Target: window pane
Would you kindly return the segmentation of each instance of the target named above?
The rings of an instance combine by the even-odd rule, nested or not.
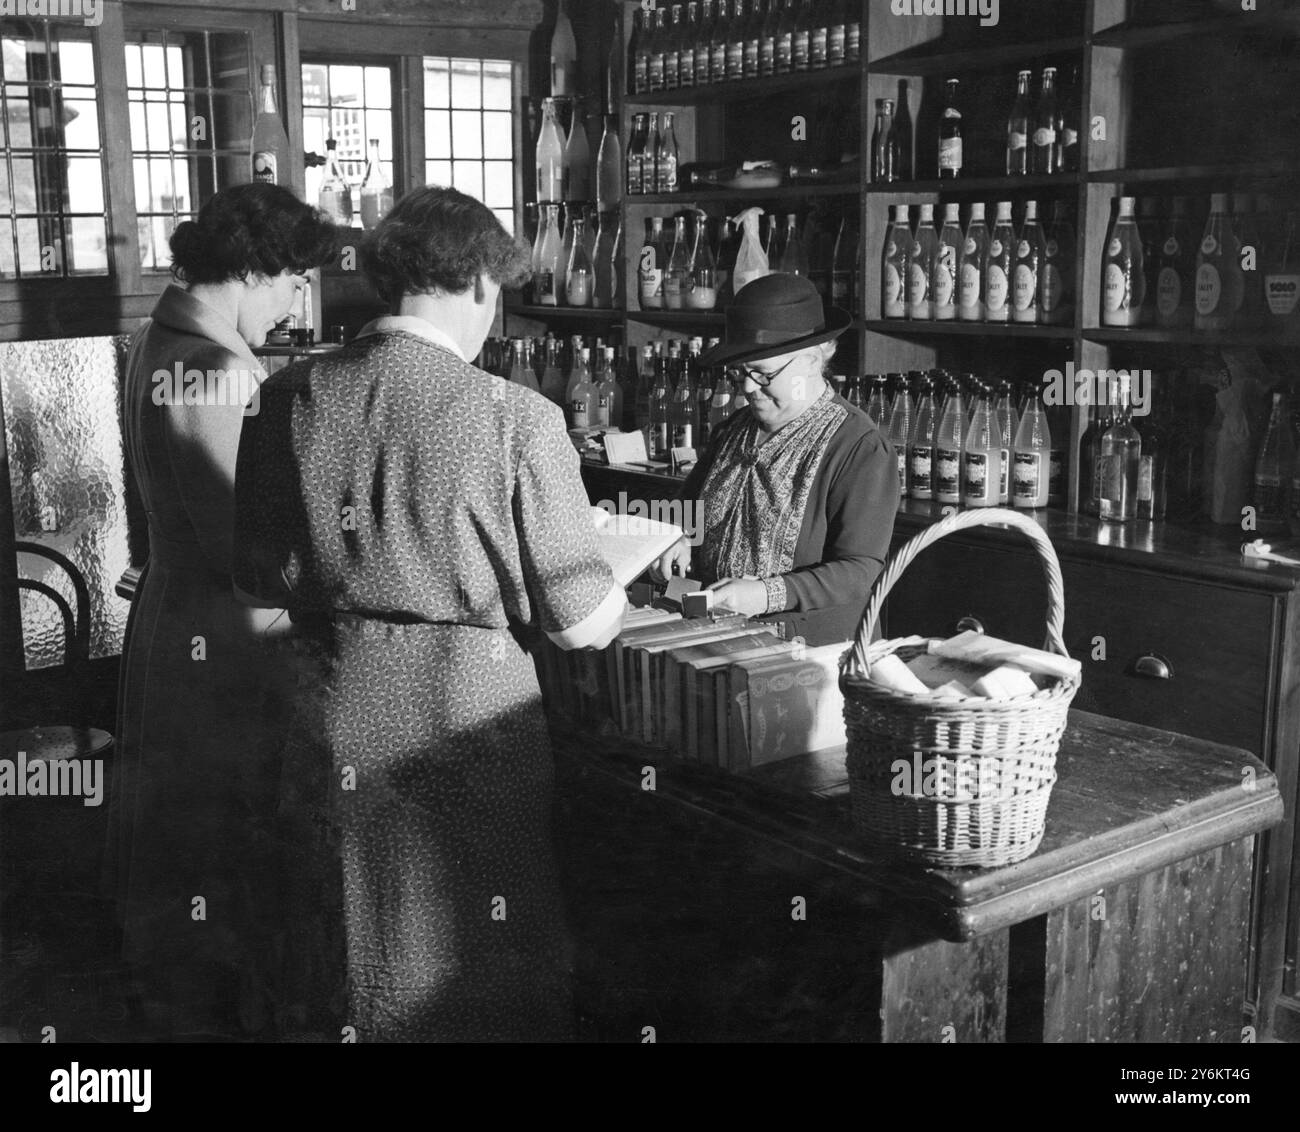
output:
[[[210,147],[210,143],[200,140],[204,132],[211,136],[205,124],[203,131],[198,131],[199,137],[191,140],[185,104],[174,100],[168,104],[170,124],[170,134],[173,148],[179,150],[191,148],[201,149]]]
[[[153,197],[147,204],[145,211],[163,211],[170,212],[172,208],[173,196],[171,162],[169,158],[157,158],[150,161],[151,186]]]
[[[8,85],[6,91],[10,144],[14,148],[30,148],[32,144],[32,109],[28,87]]]
[[[101,214],[105,211],[102,178],[102,164],[99,158],[74,157],[68,160],[68,212]]]
[[[385,67],[366,67],[365,72],[365,100],[368,107],[386,109],[391,108],[391,71]]]
[[[187,159],[183,157],[175,157],[172,161],[172,173],[175,198],[173,204],[174,211],[183,212],[190,210],[194,205],[191,194],[189,180],[191,173],[203,159]]]
[[[514,217],[513,210],[509,211],[502,209],[494,209],[493,211],[508,233],[514,235]]]
[[[174,229],[175,223],[170,216],[157,216],[150,219],[150,225],[153,253],[153,264],[157,269],[164,270],[169,269],[171,262],[171,253],[168,243],[171,233]]]
[[[452,156],[458,159],[479,158],[483,156],[481,132],[482,126],[480,113],[476,111],[452,110]]]
[[[0,220],[0,276],[12,277],[16,274],[14,261],[12,237],[12,224]]]
[[[168,113],[168,104],[163,102],[148,102],[146,106],[146,116],[151,150],[158,152],[167,152],[171,146],[170,123]]]
[[[163,49],[160,44],[143,44],[142,48],[143,68],[143,84],[146,88],[155,89],[165,88],[166,80],[165,63]]]
[[[451,162],[447,160],[435,160],[426,163],[426,183],[434,185],[447,186],[451,184]]]
[[[456,108],[478,108],[482,106],[481,85],[481,64],[476,60],[458,60],[452,60],[451,87],[451,105]]]
[[[97,109],[93,91],[85,91],[86,98],[78,98],[73,96],[84,93],[79,89],[65,89],[64,96],[65,146],[70,149],[99,150],[100,142]]]
[[[12,166],[13,183],[12,189],[14,195],[13,206],[19,214],[36,210],[36,183],[35,162],[33,158],[12,155],[10,159]]]
[[[168,84],[172,89],[178,89],[195,84],[187,80],[183,60],[183,54],[181,46],[176,43],[176,37],[172,37],[166,49]],[[196,33],[194,37],[194,54],[203,55],[203,36]],[[180,37],[183,43],[185,37]]]
[[[25,275],[59,274],[61,270],[60,241],[57,224],[33,219],[19,219],[17,223],[19,250],[19,271]]]
[[[511,110],[512,79],[510,62],[484,60],[483,65],[483,105],[486,109]]]
[[[364,103],[363,68],[356,66],[330,66],[330,94],[333,105],[360,105]]]
[[[304,106],[314,105],[319,106],[324,106],[328,104],[327,68],[323,65],[304,63],[301,68]]]
[[[455,161],[453,165],[453,175],[452,179],[453,187],[482,201],[483,193],[483,166],[478,161]]]
[[[12,81],[25,81],[28,77],[26,61],[26,54],[28,43],[25,39],[13,37],[4,37],[0,42],[0,51],[3,55],[3,75],[5,80]]]
[[[141,59],[141,45],[134,43],[130,43],[125,46],[126,74],[128,87],[137,88],[143,86],[143,67]]]
[[[431,158],[451,157],[450,112],[443,110],[430,110],[425,112],[425,144],[427,156]]]
[[[131,144],[133,150],[144,150],[148,148],[147,130],[144,103],[132,96],[129,106],[129,113]]]
[[[493,208],[501,207],[510,208],[513,204],[513,165],[508,162],[484,162],[484,203]]]
[[[392,141],[391,112],[387,111],[373,111],[366,111],[367,141],[366,154],[368,154],[368,143],[370,139],[378,139],[381,159],[386,162],[391,161],[393,156]]]
[[[9,217],[11,208],[11,197],[7,170],[0,159],[0,219]],[[0,226],[0,245],[9,236],[7,227]]]
[[[105,273],[108,267],[105,221],[102,216],[89,217],[73,217],[68,222],[70,250],[69,263],[69,272],[88,273]]]
[[[424,62],[425,106],[433,108],[446,108],[450,107],[449,80],[449,60],[442,58],[426,58]]]
[[[151,211],[152,196],[149,184],[149,162],[146,158],[136,157],[133,162],[135,200],[137,211],[142,213]]]
[[[66,39],[66,31],[61,31],[58,48],[60,59],[60,75],[64,82],[69,81],[93,86],[96,82],[93,50],[90,42]]]
[[[513,117],[507,113],[494,112],[483,114],[484,148],[484,156],[490,158],[513,159]]]

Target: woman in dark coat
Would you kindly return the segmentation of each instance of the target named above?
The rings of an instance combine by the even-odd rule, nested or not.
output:
[[[702,356],[701,363],[727,366],[727,379],[744,391],[749,403],[722,425],[679,493],[700,516],[694,549],[684,540],[662,557],[654,572],[660,577],[692,569],[721,605],[774,623],[787,639],[802,638],[809,646],[851,640],[888,552],[900,490],[895,453],[871,419],[834,392],[822,375],[838,337],[852,321],[846,311],[825,311],[817,289],[805,278],[776,272],[745,285],[727,311],[727,341]]]
[[[279,773],[275,754],[292,687],[276,636],[290,629],[283,611],[250,608],[234,599],[231,578],[235,462],[240,429],[265,375],[251,351],[294,306],[309,271],[333,255],[332,223],[278,186],[249,183],[218,193],[172,235],[173,272],[186,286],[169,286],[130,345],[123,414],[128,460],[148,518],[150,556],[135,602],[121,674],[119,740],[110,850],[127,960],[135,972],[148,1035],[162,1040],[261,1033],[269,1020],[269,958],[274,950],[274,891],[268,875]]]
[[[549,827],[553,765],[528,637],[540,629],[563,647],[603,647],[620,629],[626,599],[599,553],[575,453],[559,409],[539,394],[471,366],[492,323],[500,286],[523,280],[529,256],[481,203],[452,189],[421,188],[406,196],[376,230],[365,252],[366,271],[395,314],[374,321],[341,353],[289,366],[262,386],[262,412],[245,424],[238,461],[236,579],[259,600],[284,604],[313,643],[320,676],[300,689],[292,776],[318,817],[303,828],[300,906],[305,928],[297,953],[311,1024],[336,1036],[350,1026],[361,1041],[563,1039],[571,1035],[570,965]],[[346,951],[346,1006],[334,1013],[328,996],[331,943]]]

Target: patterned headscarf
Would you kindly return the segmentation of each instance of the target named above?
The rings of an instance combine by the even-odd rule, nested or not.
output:
[[[701,492],[705,507],[701,562],[708,579],[752,577],[765,578],[789,572],[793,568],[795,550],[812,486],[829,440],[847,417],[846,409],[836,403],[829,385],[812,405],[759,446],[759,424],[747,409],[724,433]]]

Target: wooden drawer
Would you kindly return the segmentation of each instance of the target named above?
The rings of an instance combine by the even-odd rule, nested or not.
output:
[[[1065,643],[1070,654],[1084,664],[1084,682],[1073,706],[1092,712],[1244,748],[1264,756],[1274,601],[1266,596],[1094,563],[1062,562],[1066,599]],[[889,595],[885,635],[949,636],[958,631],[962,617],[975,617],[989,635],[1041,646],[1045,621],[1045,586],[1037,559],[1029,550],[971,545],[949,539],[922,552]],[[1158,679],[1138,673],[1135,662],[1148,655],[1167,661],[1170,679]],[[1104,659],[1094,659],[1096,637],[1104,639]]]
[[[1247,749],[1264,758],[1269,694],[1269,662],[1272,649],[1274,602],[1269,596],[1095,564],[1063,563],[1066,595],[1066,644],[1070,654],[1084,662],[1084,680],[1075,707]],[[1159,657],[1168,664],[1169,678],[1161,679],[1139,673],[1137,663],[1143,657]],[[1093,659],[1098,637],[1104,642],[1105,659]]]

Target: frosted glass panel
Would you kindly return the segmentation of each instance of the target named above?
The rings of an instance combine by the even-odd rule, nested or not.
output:
[[[124,353],[126,338],[99,337],[0,344],[0,377],[17,539],[39,543],[64,554],[79,568],[91,592],[91,657],[120,654],[128,606],[112,589],[129,562],[123,450],[118,404],[120,359]],[[48,598],[22,591],[22,612],[28,669],[63,663],[63,621]],[[74,604],[73,592],[62,571],[41,558],[18,555],[19,574],[46,582]]]

